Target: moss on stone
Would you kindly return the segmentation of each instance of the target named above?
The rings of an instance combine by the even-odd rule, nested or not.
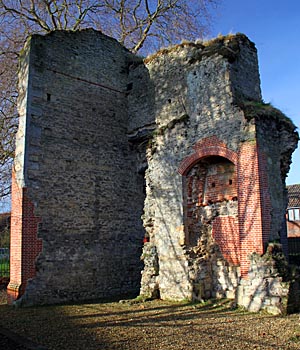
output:
[[[294,124],[290,118],[288,117],[278,109],[274,107],[269,103],[265,103],[262,101],[240,101],[236,104],[238,104],[240,108],[244,111],[245,116],[247,120],[253,119],[272,119],[277,122],[281,123],[291,131],[295,131],[297,127]]]

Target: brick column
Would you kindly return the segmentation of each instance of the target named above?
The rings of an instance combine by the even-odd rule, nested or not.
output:
[[[258,149],[256,141],[252,141],[243,143],[240,149],[238,161],[238,190],[239,212],[240,249],[241,276],[246,278],[250,263],[248,256],[252,253],[255,252],[259,254],[263,254],[263,236],[262,207],[261,198],[260,177],[259,164]]]
[[[260,188],[260,194],[262,206],[262,236],[264,253],[267,244],[269,241],[271,226],[271,204],[270,191],[268,182],[267,169],[267,158],[265,154],[261,151],[259,147],[258,148],[259,174]]]
[[[8,303],[11,303],[19,298],[24,293],[28,279],[33,278],[36,272],[35,265],[35,261],[42,248],[42,240],[37,237],[39,218],[34,215],[34,206],[27,194],[27,188],[21,188],[16,181],[14,170],[13,172],[12,177],[12,200],[11,223],[10,248],[10,282],[7,288],[8,299]]]

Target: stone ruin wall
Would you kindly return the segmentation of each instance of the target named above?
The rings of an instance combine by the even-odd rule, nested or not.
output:
[[[187,198],[186,206],[182,206],[184,187],[192,186],[183,182],[182,175],[177,171],[181,161],[193,153],[193,148],[199,140],[216,136],[232,150],[238,152],[241,142],[254,137],[253,127],[244,122],[242,111],[234,105],[235,95],[258,100],[261,98],[255,50],[246,46],[239,62],[230,63],[219,52],[202,54],[203,48],[186,46],[175,49],[169,53],[150,58],[147,64],[154,87],[156,100],[154,106],[158,130],[148,151],[147,190],[144,223],[150,238],[150,245],[154,245],[157,251],[159,267],[156,278],[156,285],[162,298],[175,299],[207,298],[232,294],[239,280],[239,268],[235,265],[229,266],[212,236],[212,222],[218,216],[224,217],[231,216],[229,225],[237,226],[237,215],[236,194],[232,193],[226,198],[212,201],[212,205],[208,204],[209,198],[200,200],[200,205],[193,210],[193,198]],[[208,169],[201,167],[202,171],[210,171],[212,178],[222,164],[230,168],[233,164],[217,156],[212,163],[208,160]],[[246,87],[232,83],[232,77],[249,82]],[[148,283],[147,268],[143,271],[146,278],[145,288],[142,281],[142,293],[147,293]],[[216,194],[220,188],[213,189],[208,195],[213,196],[213,190]],[[231,186],[236,193],[236,180]],[[199,187],[200,173],[195,187]],[[207,200],[207,205],[202,206],[203,200]],[[191,231],[194,224],[195,238]],[[232,231],[233,236],[237,230],[236,226]],[[240,75],[243,71],[245,75],[243,79]],[[189,181],[190,173],[184,181]],[[230,46],[225,55],[232,50]],[[196,171],[194,167],[191,172]]]
[[[268,289],[266,282],[270,275],[252,273],[248,282],[248,272],[257,269],[248,255],[254,252],[265,254],[268,242],[280,241],[285,233],[282,222],[285,205],[284,179],[288,170],[290,156],[297,142],[295,126],[282,115],[278,118],[263,114],[251,115],[244,105],[246,101],[254,101],[262,105],[256,50],[253,44],[241,35],[221,43],[215,42],[210,46],[182,45],[147,59],[146,63],[150,76],[150,84],[134,85],[128,100],[136,102],[150,92],[151,102],[154,94],[154,104],[146,108],[147,116],[155,115],[157,127],[148,143],[147,154],[148,167],[146,171],[147,195],[145,203],[143,219],[149,241],[144,246],[142,257],[145,267],[142,274],[141,295],[166,299],[188,299],[201,300],[213,297],[225,297],[236,299],[239,304],[253,310],[265,307],[272,311],[280,309],[279,294],[286,298],[286,286],[279,281],[272,283],[273,289]],[[183,169],[185,161],[198,152],[202,154],[188,170]],[[145,67],[137,66],[130,71],[132,81],[137,81]],[[261,284],[254,303],[251,299],[255,278]],[[135,126],[143,136],[152,127],[150,121],[145,128]],[[217,145],[221,151],[214,152]],[[141,119],[140,113],[134,121]]]
[[[8,289],[12,296],[26,285],[26,291],[22,299],[22,303],[49,303],[74,300],[109,297],[116,295],[135,294],[139,291],[141,265],[140,258],[141,244],[144,233],[140,216],[143,208],[143,177],[136,172],[137,164],[136,153],[128,142],[126,133],[128,121],[127,106],[127,64],[130,54],[114,40],[91,30],[76,33],[56,32],[46,36],[33,36],[24,52],[26,56],[21,67],[24,77],[19,80],[25,87],[27,96],[20,95],[20,126],[17,137],[17,148],[15,166],[16,186],[26,190],[34,208],[34,213],[24,213],[26,220],[31,222],[38,216],[39,227],[23,228],[23,235],[43,242],[33,268],[36,275],[23,276],[23,280],[12,280]],[[13,194],[13,199],[17,210],[13,209],[13,222],[17,222],[22,214],[17,212],[21,205]],[[35,245],[33,240],[31,246],[26,247],[29,261],[32,249]]]
[[[144,263],[140,294],[146,297],[181,300],[201,300],[214,297],[229,297],[250,308],[249,299],[253,277],[253,259],[249,261],[249,253],[264,254],[269,241],[279,240],[282,235],[282,218],[285,208],[284,178],[298,138],[293,125],[284,118],[280,119],[256,110],[253,116],[245,106],[245,101],[255,101],[261,106],[260,82],[255,46],[243,35],[231,36],[214,40],[209,44],[183,44],[161,51],[145,60],[130,54],[115,41],[97,32],[89,30],[75,33],[58,32],[45,37],[33,36],[23,66],[23,84],[30,77],[19,102],[23,108],[17,140],[20,151],[16,156],[16,188],[23,190],[31,205],[28,221],[36,223],[33,229],[23,229],[20,218],[22,210],[16,195],[14,215],[15,231],[23,232],[38,242],[34,258],[29,258],[34,269],[21,279],[10,282],[11,300],[21,297],[21,303],[28,304],[111,297],[131,292],[138,293],[141,267],[140,255]],[[265,303],[266,288],[261,287],[260,301],[254,307],[268,307],[281,301],[270,298]],[[260,276],[264,283],[269,276],[262,272]],[[16,241],[16,253],[21,243]],[[142,237],[146,242],[142,250]]]

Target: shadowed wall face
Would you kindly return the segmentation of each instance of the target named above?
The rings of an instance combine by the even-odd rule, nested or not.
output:
[[[12,240],[15,244],[11,290],[12,299],[21,297],[20,303],[33,304],[111,297],[138,292],[141,266],[140,260],[142,239],[146,229],[141,293],[166,299],[203,299],[213,297],[235,298],[241,279],[248,276],[250,264],[249,254],[263,254],[269,241],[280,237],[281,222],[277,215],[284,211],[284,179],[291,154],[297,142],[293,125],[270,114],[249,113],[244,104],[262,105],[256,50],[253,44],[243,35],[218,38],[207,44],[182,44],[160,52],[144,60],[132,55],[114,40],[92,30],[78,32],[54,32],[44,37],[34,36],[25,48],[20,73],[20,122],[16,149]],[[23,257],[28,257],[29,274],[25,274]],[[240,295],[249,297],[248,286]],[[276,130],[281,130],[284,137],[280,138]],[[35,245],[32,255],[29,242]]]
[[[139,259],[143,232],[141,219],[143,200],[143,177],[137,173],[136,154],[128,141],[126,132],[128,123],[127,104],[127,65],[131,55],[114,40],[92,30],[77,32],[55,32],[46,36],[33,36],[26,50],[26,60],[22,61],[26,88],[22,105],[20,126],[17,137],[17,152],[15,164],[17,185],[27,193],[34,206],[34,215],[40,218],[39,229],[34,233],[44,246],[35,262],[36,276],[23,276],[23,283],[26,290],[21,301],[25,303],[50,303],[63,301],[105,297],[130,293],[138,293],[141,267]],[[26,233],[23,229],[23,249],[30,250],[30,244],[26,246]],[[26,203],[20,203],[21,216],[26,210]],[[13,218],[18,213],[14,209]],[[18,234],[13,231],[12,236]]]

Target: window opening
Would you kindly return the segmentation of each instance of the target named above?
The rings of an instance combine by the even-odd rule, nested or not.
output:
[[[288,220],[291,221],[300,221],[300,208],[292,208],[288,209]]]

